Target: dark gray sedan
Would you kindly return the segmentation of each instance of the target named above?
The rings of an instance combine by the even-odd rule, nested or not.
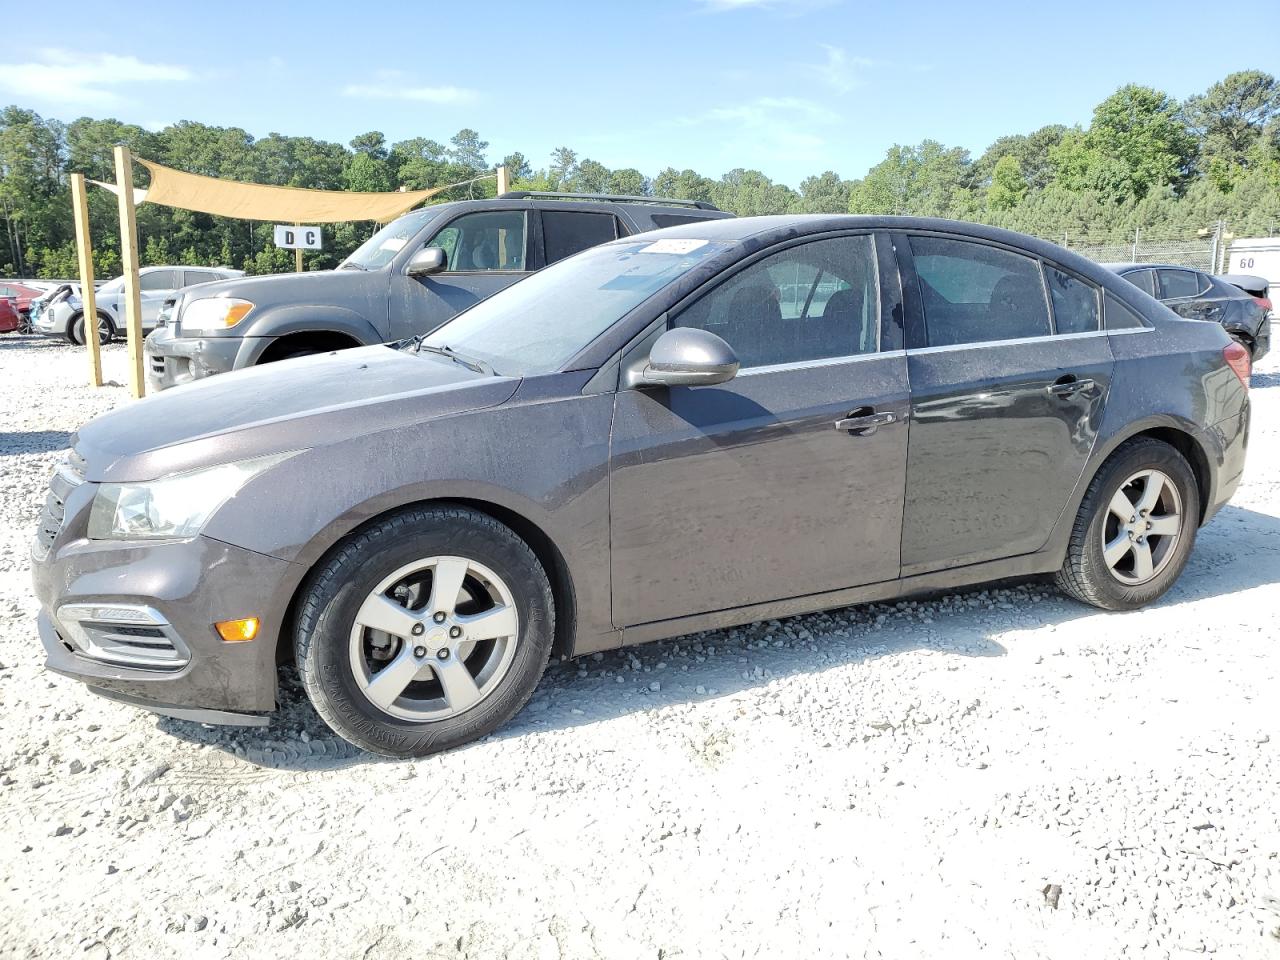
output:
[[[341,736],[374,752],[411,757],[465,743],[503,724],[529,699],[552,652],[574,656],[679,634],[1013,576],[1053,573],[1067,594],[1108,610],[1132,609],[1159,599],[1184,569],[1197,532],[1235,491],[1243,468],[1249,414],[1247,353],[1217,325],[1185,320],[1110,271],[1054,245],[994,228],[930,219],[811,216],[709,221],[618,240],[558,263],[481,302],[428,336],[249,370],[173,390],[98,418],[81,429],[54,477],[34,548],[34,578],[49,669],[81,679],[94,691],[169,715],[213,722],[263,723],[276,705],[277,662],[293,657],[316,709]]]

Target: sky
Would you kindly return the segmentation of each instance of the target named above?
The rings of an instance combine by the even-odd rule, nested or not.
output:
[[[753,168],[794,187],[807,175],[833,170],[847,178],[861,177],[894,143],[915,144],[928,137],[980,154],[998,135],[1031,131],[1048,123],[1087,124],[1094,106],[1123,83],[1140,82],[1184,99],[1238,69],[1268,69],[1266,50],[1208,22],[1204,3],[1078,0],[1074,3],[879,3],[832,0],[648,0],[644,2],[504,3],[221,2],[215,7],[132,0],[127,29],[116,28],[99,3],[59,2],[57,29],[21,30],[7,42],[0,72],[0,104],[13,103],[61,120],[111,117],[157,129],[182,119],[243,128],[257,138],[273,132],[344,142],[368,130],[382,130],[390,143],[419,135],[445,142],[463,126],[480,131],[493,162],[516,150],[540,168],[562,144],[609,167],[634,167],[651,176],[667,165],[716,177],[735,167]],[[1198,43],[1197,22],[1217,39]]]

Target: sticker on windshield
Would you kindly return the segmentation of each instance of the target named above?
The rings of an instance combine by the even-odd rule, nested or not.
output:
[[[383,241],[380,245],[380,250],[389,250],[395,252],[400,251],[409,239],[405,237],[391,237]]]
[[[655,241],[641,248],[636,252],[643,253],[672,254],[686,254],[705,246],[709,241],[700,239],[676,239],[672,238]]]

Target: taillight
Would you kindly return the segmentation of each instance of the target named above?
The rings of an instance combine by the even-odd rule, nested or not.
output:
[[[1272,303],[1270,299],[1266,297],[1253,297],[1254,301],[1262,308],[1266,311],[1272,311],[1273,309]]]
[[[1236,374],[1247,390],[1248,386],[1251,373],[1251,358],[1248,350],[1238,342],[1234,341],[1223,348],[1223,355],[1226,362]]]

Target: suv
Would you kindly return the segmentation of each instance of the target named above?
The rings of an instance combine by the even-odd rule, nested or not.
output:
[[[294,357],[403,339],[433,330],[462,311],[533,272],[591,246],[649,230],[732,216],[705,202],[659,198],[515,191],[490,199],[444,203],[409,212],[378,231],[334,270],[252,277],[209,285],[177,296],[163,323],[146,344],[148,387],[160,390],[223,372]]]
[[[1232,337],[1249,351],[1252,362],[1260,361],[1270,349],[1270,302],[1232,282],[1229,276],[1213,276],[1197,269],[1174,265],[1142,263],[1103,264],[1186,319],[1211,321],[1221,324]],[[1244,282],[1259,280],[1251,277]]]
[[[244,271],[218,267],[193,267],[162,265],[142,268],[139,272],[139,288],[143,331],[148,332],[156,327],[161,306],[177,290],[187,286],[243,276]],[[36,316],[32,317],[33,332],[48,336],[65,336],[72,344],[83,345],[85,341],[83,306],[80,296],[80,284],[66,283],[44,301]],[[125,326],[124,277],[120,276],[94,289],[101,343],[110,342]]]

